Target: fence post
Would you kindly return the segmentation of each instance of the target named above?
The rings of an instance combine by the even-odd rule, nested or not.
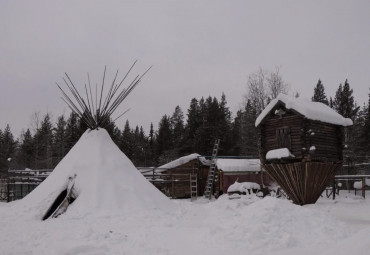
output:
[[[334,176],[333,181],[332,191],[333,195],[333,200],[335,200],[336,189],[336,185],[335,178]]]
[[[365,177],[362,177],[362,195],[364,199],[365,197]]]
[[[9,179],[7,179],[7,201],[9,204],[10,200],[10,194],[9,187],[10,187],[9,183]]]

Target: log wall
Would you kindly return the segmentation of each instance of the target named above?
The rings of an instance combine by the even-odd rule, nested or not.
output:
[[[266,161],[266,154],[268,151],[277,149],[281,148],[278,143],[277,138],[277,129],[288,127],[290,131],[290,148],[288,148],[292,153],[296,159],[303,159],[302,148],[305,142],[302,138],[302,131],[304,123],[304,118],[290,111],[286,111],[288,112],[281,118],[273,113],[269,115],[264,123],[260,125],[260,142],[259,140],[260,148],[260,157],[263,163]]]
[[[307,153],[309,154],[312,161],[329,162],[338,162],[343,160],[343,153],[342,155],[344,135],[343,127],[330,124],[324,123],[317,121],[309,121],[307,124],[306,140],[307,148]],[[315,146],[316,149],[312,151],[308,151],[311,146]]]

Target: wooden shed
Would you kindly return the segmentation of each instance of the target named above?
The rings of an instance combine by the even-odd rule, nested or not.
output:
[[[155,169],[155,174],[158,180],[153,182],[154,185],[163,190],[167,193],[167,195],[173,198],[187,198],[204,195],[203,194],[208,171],[207,160],[203,157],[198,154],[194,153],[180,158],[170,162]]]
[[[350,119],[344,118],[328,106],[324,104],[303,99],[295,98],[280,94],[276,99],[272,100],[268,106],[264,109],[256,121],[256,126],[259,130],[259,147],[260,157],[262,165],[266,170],[276,181],[296,204],[300,204],[315,203],[329,182],[333,179],[336,172],[342,167],[343,156],[342,152],[344,147],[344,131],[343,127],[353,125]]]
[[[220,190],[222,193],[226,193],[230,185],[236,182],[234,181],[243,182],[252,182],[261,185],[261,187],[268,186],[272,181],[269,175],[265,172],[261,166],[260,159],[231,158],[217,158],[216,165],[220,175]]]

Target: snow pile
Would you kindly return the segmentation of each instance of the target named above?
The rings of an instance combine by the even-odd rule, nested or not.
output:
[[[266,157],[267,160],[279,159],[286,158],[294,158],[295,156],[290,152],[288,148],[281,148],[279,149],[271,150],[267,152]]]
[[[336,112],[331,108],[323,103],[317,102],[313,102],[306,99],[300,98],[291,97],[283,94],[278,94],[277,98],[273,99],[261,113],[256,120],[255,124],[256,128],[261,122],[277,104],[279,101],[285,104],[286,109],[290,109],[294,110],[302,115],[308,119],[315,120],[336,125],[347,126],[353,125],[352,119],[345,118]]]
[[[171,201],[146,180],[135,167],[132,163],[119,149],[112,140],[106,130],[100,129],[98,130],[86,131],[80,139],[44,182],[39,185],[36,189],[16,204],[20,217],[30,216],[34,218],[41,219],[56,198],[66,187],[68,183],[68,178],[76,175],[74,189],[77,194],[77,198],[69,207],[66,213],[61,216],[70,217],[80,217],[97,214],[132,213],[137,211],[161,208],[169,209],[172,205]]]
[[[227,191],[229,193],[235,192],[248,193],[246,194],[250,193],[248,191],[253,189],[258,190],[260,189],[260,185],[256,183],[252,182],[244,182],[240,183],[236,181],[234,184],[230,185]]]
[[[355,189],[362,189],[362,181],[355,181],[353,185]],[[365,179],[365,186],[370,186],[370,179]]]
[[[170,162],[159,167],[157,171],[160,172],[165,171],[165,170],[174,168],[187,163],[193,160],[198,158],[200,155],[196,153],[195,153],[193,154],[192,154],[182,157]]]
[[[323,213],[314,209],[295,205],[288,201],[269,197],[263,199],[259,199],[254,195],[252,196],[242,196],[241,199],[227,201],[228,199],[217,201],[211,205],[215,213],[206,218],[210,221],[219,223],[211,226],[207,234],[211,237],[214,245],[219,242],[225,246],[220,248],[217,254],[240,254],[245,250],[249,254],[287,254],[287,250],[295,250],[299,251],[291,254],[311,254],[303,252],[309,249],[327,245],[348,236],[348,231],[345,225],[332,217],[330,214]]]
[[[0,226],[1,254],[58,254],[62,255],[73,254],[132,254],[139,255],[150,254],[154,255],[173,254],[181,255],[196,254],[246,254],[261,255],[272,254],[289,255],[334,254],[366,254],[370,248],[368,240],[370,221],[368,214],[370,207],[370,200],[356,200],[348,198],[348,193],[344,192],[345,196],[337,195],[336,202],[322,197],[316,205],[298,206],[287,201],[269,197],[261,199],[254,195],[243,196],[239,199],[229,200],[227,194],[212,202],[201,198],[194,202],[187,200],[174,200],[176,207],[172,211],[150,209],[128,214],[116,213],[95,214],[90,217],[68,217],[64,214],[53,220],[42,221],[17,215],[16,203],[0,203]],[[362,229],[364,230],[346,240],[350,235]],[[343,221],[350,223],[346,226]]]
[[[260,159],[236,159],[222,158],[218,158],[216,164],[217,168],[225,172],[232,172],[249,171],[256,172],[261,170],[260,161]]]

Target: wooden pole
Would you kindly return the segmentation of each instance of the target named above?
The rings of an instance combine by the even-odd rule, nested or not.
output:
[[[332,192],[333,194],[333,200],[335,200],[336,191],[336,187],[335,178],[333,178]]]
[[[361,178],[362,182],[362,195],[364,199],[365,197],[365,178],[363,177]]]

